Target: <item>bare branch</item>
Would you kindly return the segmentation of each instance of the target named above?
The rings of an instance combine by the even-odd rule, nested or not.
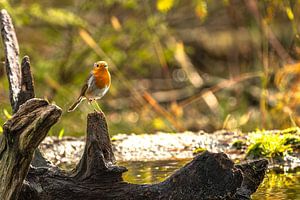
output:
[[[0,17],[1,33],[4,46],[5,50],[5,56],[6,60],[5,63],[6,67],[6,71],[8,79],[10,92],[10,100],[12,108],[14,113],[18,110],[19,102],[18,104],[19,98],[19,94],[21,90],[21,73],[19,61],[19,47],[14,28],[12,21],[9,15],[6,10],[2,9],[0,12]]]

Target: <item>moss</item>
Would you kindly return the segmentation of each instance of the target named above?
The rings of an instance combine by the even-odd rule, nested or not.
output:
[[[280,131],[281,134],[295,134],[300,135],[300,128],[298,127],[291,127]]]
[[[300,136],[298,127],[291,128],[279,131],[258,131],[248,134],[250,144],[247,149],[246,154],[247,157],[254,158],[264,157],[271,158],[283,158],[287,154],[292,152],[300,147]]]
[[[194,149],[193,152],[194,155],[199,154],[207,150],[207,149],[202,147],[198,147]]]
[[[243,149],[243,147],[246,147],[246,142],[242,140],[237,140],[233,142],[231,146],[233,148],[239,150]]]
[[[300,150],[300,136],[298,135],[286,134],[288,135],[284,135],[284,145],[290,145],[293,150]]]
[[[251,157],[255,158],[264,157],[266,155],[265,151],[261,142],[257,142],[255,143],[250,145],[247,150],[246,155],[246,157]]]

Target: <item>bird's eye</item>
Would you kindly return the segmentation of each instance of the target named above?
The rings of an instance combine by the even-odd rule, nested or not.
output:
[[[97,69],[100,65],[98,64],[96,64]]]

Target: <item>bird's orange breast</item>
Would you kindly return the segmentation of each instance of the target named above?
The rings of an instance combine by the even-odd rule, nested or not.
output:
[[[107,87],[109,87],[111,82],[110,74],[108,70],[109,69],[103,68],[101,69],[95,69],[93,70],[93,74],[95,78],[95,82],[97,87],[100,89]]]

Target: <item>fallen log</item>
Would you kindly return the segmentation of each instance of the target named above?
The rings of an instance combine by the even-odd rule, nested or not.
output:
[[[33,155],[39,144],[45,137],[51,126],[57,122],[61,114],[61,109],[54,105],[50,105],[47,101],[34,98],[34,90],[28,57],[24,57],[21,70],[18,61],[18,45],[11,19],[5,10],[1,10],[0,16],[2,37],[5,48],[6,66],[10,89],[10,100],[14,115],[3,126],[4,132],[0,139],[0,199],[7,200],[11,199],[28,200],[43,200],[60,199],[65,200],[70,199],[74,200],[89,199],[132,199],[136,200],[161,199],[250,199],[250,195],[255,192],[264,177],[267,166],[267,160],[260,160],[236,166],[224,153],[215,153],[205,152],[195,158],[164,181],[156,184],[147,184],[141,185],[128,183],[122,180],[122,175],[128,169],[117,165],[112,148],[105,117],[103,113],[95,112],[87,115],[87,132],[85,149],[81,159],[76,168],[65,171],[50,163],[37,151],[33,161]]]

